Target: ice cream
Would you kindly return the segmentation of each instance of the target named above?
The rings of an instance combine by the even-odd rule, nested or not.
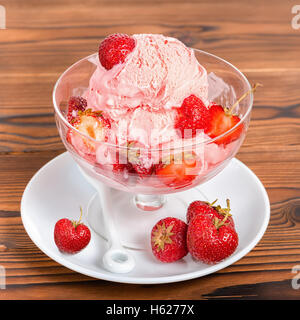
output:
[[[176,115],[174,108],[181,106],[183,99],[193,94],[207,102],[208,83],[206,71],[197,60],[192,49],[188,48],[181,42],[174,38],[151,34],[139,34],[131,36],[135,41],[135,46],[124,62],[116,65],[111,70],[106,70],[101,64],[98,59],[94,61],[97,67],[90,80],[89,88],[85,94],[88,106],[93,110],[100,110],[113,121],[113,129],[121,136],[126,133],[131,139],[138,139],[146,146],[155,145],[158,140],[166,141],[175,137],[174,126],[174,119]]]
[[[128,109],[135,108],[139,106],[148,106],[151,110],[169,109],[172,107],[179,107],[185,97],[194,94],[205,100],[207,99],[207,88],[208,84],[206,71],[199,63],[195,57],[192,49],[188,48],[181,42],[177,39],[160,35],[146,34],[132,35],[136,44],[134,49],[127,57],[124,63],[116,65],[111,69],[107,70],[98,62],[97,68],[90,81],[89,91],[86,96],[89,106],[99,110],[105,110],[111,114],[110,109]]]

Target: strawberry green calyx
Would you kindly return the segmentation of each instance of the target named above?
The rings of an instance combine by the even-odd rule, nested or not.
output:
[[[219,200],[217,199],[215,200],[211,203],[209,202],[204,202],[207,204],[212,207],[214,207],[214,204]]]
[[[81,221],[83,213],[82,207],[80,205],[80,216],[78,221],[74,220],[72,220],[72,223],[75,229],[76,229],[77,226],[83,223],[81,222],[83,221]]]
[[[94,111],[90,108],[87,109],[83,111],[81,110],[78,111],[78,116],[88,115],[92,115],[100,117],[103,117],[103,112],[101,111]]]
[[[173,228],[174,225],[173,224],[169,225],[166,229],[165,223],[161,224],[163,225],[157,225],[157,230],[153,232],[153,236],[152,240],[154,244],[154,246],[156,246],[158,251],[163,250],[164,250],[165,243],[166,244],[171,244],[172,242],[171,236],[172,236],[175,234],[171,232]]]
[[[214,209],[219,213],[223,215],[231,216],[230,211],[231,211],[230,204],[230,200],[228,199],[226,199],[227,208],[222,208],[219,204],[218,206],[214,206]]]
[[[214,224],[217,229],[218,229],[222,226],[226,224],[225,223],[228,217],[232,216],[232,214],[230,212],[230,200],[228,199],[226,200],[227,206],[227,208],[222,208],[220,205],[212,207],[219,213],[225,217],[221,220],[215,217],[214,220]],[[216,201],[212,202],[215,203]]]
[[[173,262],[178,260],[186,256],[188,252],[187,248],[186,239],[187,229],[188,225],[183,221],[177,218],[173,217],[166,217],[157,222],[152,229],[151,234],[151,246],[152,252],[156,258],[162,262],[167,263]]]

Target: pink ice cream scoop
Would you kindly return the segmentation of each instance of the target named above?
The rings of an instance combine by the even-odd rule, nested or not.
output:
[[[174,123],[176,115],[176,107],[180,107],[184,99],[192,94],[197,96],[206,102],[208,93],[208,83],[206,70],[199,64],[192,49],[188,48],[180,41],[176,39],[157,34],[139,34],[131,36],[135,41],[135,47],[128,55],[123,63],[117,64],[107,71],[98,60],[93,61],[97,67],[90,80],[89,87],[84,95],[87,101],[88,107],[94,110],[101,110],[103,114],[112,120],[112,130],[119,136],[127,135],[128,139],[138,140],[146,146],[157,145],[159,140],[172,140],[176,135],[174,128]]]
[[[86,95],[89,107],[99,110],[105,110],[113,118],[124,112],[128,109],[135,108],[139,106],[147,106],[156,110],[180,106],[184,98],[192,94],[194,94],[203,100],[207,99],[208,82],[206,70],[199,64],[192,49],[188,48],[181,42],[177,39],[161,35],[149,34],[140,34],[131,36],[135,39],[136,44],[134,49],[127,57],[124,63],[116,65],[111,70],[106,70],[98,61],[96,70],[90,80],[90,84],[89,89]]]

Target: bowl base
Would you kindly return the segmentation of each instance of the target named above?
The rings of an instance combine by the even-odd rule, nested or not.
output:
[[[140,209],[136,202],[137,196],[132,194],[112,189],[111,194],[113,206],[111,212],[113,221],[120,238],[121,244],[125,247],[132,249],[139,249],[141,250],[149,248],[151,239],[150,240],[151,231],[155,224],[161,219],[167,217],[176,217],[186,222],[186,213],[188,205],[195,200],[203,200],[208,201],[207,197],[198,189],[194,188],[187,191],[164,196],[165,200],[162,207],[160,202],[160,208],[154,211],[143,208]],[[100,198],[96,192],[91,198],[87,207],[87,220],[90,228],[91,228],[99,235],[106,240],[107,239],[102,215],[101,202]]]

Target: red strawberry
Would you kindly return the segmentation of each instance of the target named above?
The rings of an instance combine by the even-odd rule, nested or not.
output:
[[[202,201],[195,201],[190,204],[187,210],[187,223],[189,223],[196,215],[200,214],[204,214],[209,216],[212,218],[216,218],[220,220],[222,220],[225,216],[227,213],[227,222],[231,224],[234,228],[234,222],[231,216],[230,211],[230,203],[228,199],[227,202],[227,208],[221,208],[220,204],[219,206],[214,206],[217,200],[216,200],[212,203],[210,203]]]
[[[155,166],[155,172],[157,177],[167,186],[173,188],[182,188],[186,186],[191,184],[191,183],[197,176],[201,168],[195,154],[190,152],[182,153],[172,156],[159,164]]]
[[[187,246],[189,251],[193,257],[195,259],[208,264],[215,264],[230,256],[236,250],[238,243],[238,235],[231,223],[227,221],[228,215],[222,218],[222,220],[214,216],[213,217],[209,214],[197,214],[189,223],[187,234]]]
[[[157,222],[153,228],[151,234],[151,244],[153,253],[157,259],[163,262],[173,262],[179,260],[188,254],[186,243],[187,224],[181,220],[176,218],[168,217]]]
[[[153,171],[153,165],[147,167],[143,164],[141,163],[137,163],[133,165],[133,167],[137,174],[142,178],[152,175]]]
[[[99,47],[99,60],[103,67],[109,70],[115,65],[124,62],[128,54],[132,52],[135,46],[135,40],[131,37],[126,34],[116,33],[118,34],[113,34],[105,38],[101,43]]]
[[[203,130],[206,132],[209,121],[209,113],[208,109],[205,105],[201,99],[194,95],[190,95],[189,97],[185,98],[181,106],[178,110],[178,115],[175,124],[175,129],[178,129],[180,133],[182,138],[190,138],[195,136],[198,130]]]
[[[60,220],[55,224],[54,233],[54,240],[59,250],[65,253],[73,254],[77,253],[86,247],[90,241],[91,235],[89,228],[80,222],[81,220],[82,212],[81,210],[81,215],[79,221],[74,221],[72,221],[66,218]]]
[[[72,125],[78,130],[84,134],[98,141],[107,141],[109,133],[110,125],[110,121],[102,116],[101,112],[95,112],[90,110],[92,109],[88,109],[84,111],[78,111],[77,117],[72,121]],[[77,152],[88,160],[94,163],[95,159],[96,143],[87,137],[79,134],[74,130],[70,129],[67,134],[67,141],[72,144],[74,148]]]
[[[72,96],[69,100],[68,105],[68,110],[67,119],[69,123],[72,123],[75,118],[77,117],[78,113],[78,111],[85,111],[85,110],[87,106],[87,101],[83,98],[79,96],[75,97],[76,96]]]
[[[229,110],[225,108],[225,109],[221,106],[216,104],[212,104],[209,109],[210,117],[210,121],[208,127],[206,131],[208,135],[212,138],[217,137],[226,132],[232,128],[240,122],[240,118],[236,115],[233,115]],[[223,137],[215,140],[215,143],[220,144],[218,145],[224,144],[224,145],[228,144],[233,141],[237,140],[241,136],[244,126],[245,125],[241,124],[231,132],[227,134]]]
[[[115,162],[112,167],[112,171],[119,182],[128,184],[133,185],[136,183],[136,173],[131,163],[128,162],[126,158],[123,158],[123,154],[122,156],[119,152],[117,152]]]
[[[214,215],[215,213],[215,209],[211,207],[209,203],[202,201],[193,201],[189,206],[187,210],[187,223],[189,223],[196,215],[201,214],[210,214]]]
[[[145,146],[140,143],[135,141],[132,141],[128,143],[127,150],[127,157],[128,161],[132,166],[133,168],[140,177],[143,178],[146,176],[150,176],[153,172],[154,168],[153,162],[151,158],[151,154],[145,147]]]
[[[129,177],[128,176],[131,172],[131,174],[135,173],[135,171],[130,163],[126,164],[120,163],[117,161],[117,163],[113,164],[113,172],[118,175],[122,175],[125,179]]]
[[[102,116],[102,112],[93,111],[90,109],[88,109],[83,112],[79,112],[77,117],[73,122],[73,126],[81,132],[85,134],[98,141],[105,141],[107,138],[107,129],[110,129],[110,121]]]

